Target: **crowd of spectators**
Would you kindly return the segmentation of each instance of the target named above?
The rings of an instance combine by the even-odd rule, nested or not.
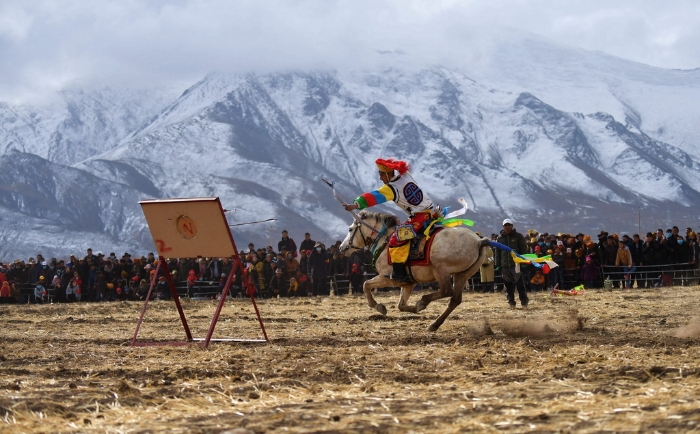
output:
[[[546,289],[550,290],[556,286],[567,289],[582,284],[587,288],[601,287],[605,279],[609,279],[614,287],[623,288],[639,288],[661,286],[663,271],[669,271],[685,273],[697,268],[700,251],[696,234],[691,228],[687,228],[684,235],[679,233],[679,228],[675,226],[666,230],[661,229],[641,235],[618,234],[601,231],[595,239],[582,233],[576,235],[563,233],[552,234],[546,233],[541,234],[531,229],[524,234],[527,246],[527,253],[542,256],[551,255],[551,260],[558,265],[545,276],[537,275],[535,267],[524,265],[522,269],[528,289]],[[498,234],[492,234],[491,238],[496,241]]]
[[[248,244],[248,250],[240,253],[250,281],[260,296],[265,297],[309,296],[326,295],[330,293],[330,277],[335,276],[342,276],[348,279],[353,291],[360,291],[365,274],[375,272],[371,265],[372,255],[367,249],[353,253],[349,258],[339,252],[340,240],[328,247],[323,243],[312,240],[309,233],[305,233],[304,238],[298,246],[285,230],[275,252],[272,246],[256,249],[253,244]],[[241,275],[235,275],[234,286],[238,291]]]
[[[134,258],[127,252],[119,258],[113,252],[106,256],[88,249],[84,258],[72,254],[68,260],[53,258],[47,260],[40,253],[26,261],[19,259],[0,265],[0,304],[25,300],[35,303],[44,303],[50,299],[57,302],[142,300],[147,296],[152,280],[154,285],[151,298],[168,299],[171,294],[164,267],[159,267],[154,253]],[[371,254],[367,250],[356,252],[348,258],[338,252],[339,241],[327,248],[323,243],[312,240],[308,232],[298,247],[285,229],[275,251],[272,245],[258,249],[251,243],[246,251],[241,251],[242,266],[246,271],[249,291],[254,289],[256,297],[281,297],[326,295],[330,293],[329,277],[344,276],[352,283],[351,287],[359,291],[367,271],[371,274]],[[174,284],[192,297],[201,286],[223,290],[229,275],[233,273],[231,291],[232,296],[242,296],[242,270],[234,267],[231,258],[166,258],[166,265]],[[32,286],[30,294],[22,294],[22,290]]]
[[[549,255],[558,266],[545,276],[538,274],[534,268],[523,266],[524,282],[530,290],[572,287],[583,283],[588,288],[600,287],[604,276],[609,277],[615,287],[651,287],[661,285],[662,269],[690,270],[697,268],[699,250],[696,233],[689,227],[683,236],[675,226],[670,229],[629,236],[599,232],[596,241],[584,234],[545,233],[529,230],[525,235],[528,253],[540,256]],[[0,265],[0,303],[21,301],[21,288],[31,286],[32,291],[27,300],[36,303],[47,302],[49,293],[55,302],[142,300],[146,297],[152,281],[155,285],[151,297],[165,299],[171,297],[164,267],[157,267],[157,259],[153,253],[134,258],[127,252],[118,259],[114,252],[106,256],[88,249],[84,257],[70,256],[68,260],[53,258],[47,260],[40,254],[25,261],[19,259]],[[330,294],[330,277],[339,276],[348,281],[352,291],[359,292],[366,276],[375,272],[371,265],[372,253],[366,248],[347,257],[339,253],[340,240],[326,248],[325,244],[312,240],[308,232],[298,246],[285,229],[276,247],[256,248],[252,243],[240,255],[249,280],[249,287],[254,289],[256,297],[304,297]],[[185,288],[189,296],[203,283],[223,289],[229,275],[233,272],[231,294],[241,297],[243,272],[239,269],[234,270],[231,258],[167,258],[167,267],[176,286]]]

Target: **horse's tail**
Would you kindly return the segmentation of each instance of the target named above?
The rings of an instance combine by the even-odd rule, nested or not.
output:
[[[475,265],[477,268],[481,268],[481,267],[484,262],[486,258],[485,248],[488,247],[490,248],[490,239],[485,237],[482,237],[479,243],[479,254],[476,262]],[[476,270],[473,271],[476,272]]]
[[[486,237],[482,237],[480,241],[479,248],[480,250],[484,248],[485,247],[490,245],[490,239]]]

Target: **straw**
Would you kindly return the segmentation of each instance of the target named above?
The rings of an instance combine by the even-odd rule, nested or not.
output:
[[[378,292],[376,298],[390,309],[387,318],[379,315],[359,296],[258,300],[271,344],[212,343],[207,351],[196,346],[176,347],[129,347],[141,304],[132,302],[94,304],[0,305],[0,432],[115,432],[165,431],[174,432],[306,432],[343,432],[578,431],[686,431],[698,428],[696,397],[700,394],[696,328],[700,287],[602,292],[591,290],[585,298],[550,299],[547,293],[532,293],[529,308],[510,310],[503,294],[464,293],[464,300],[436,334],[425,330],[447,304],[447,299],[434,302],[420,315],[397,312],[398,292]],[[238,299],[226,304],[213,338],[229,336],[259,338],[260,329],[249,301]],[[139,339],[183,340],[184,333],[172,301],[151,303]],[[216,301],[194,301],[182,303],[194,335],[201,336],[207,329]],[[411,302],[424,294],[418,290]]]

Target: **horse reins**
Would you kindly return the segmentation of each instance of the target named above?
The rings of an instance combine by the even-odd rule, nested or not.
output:
[[[378,230],[374,227],[365,222],[365,225],[372,228],[372,233],[378,234],[374,238],[370,235],[366,237],[362,237],[364,243],[363,247],[354,246],[353,242],[357,231],[361,229],[361,225],[359,221],[357,221],[351,239],[349,246],[351,248],[357,249],[359,250],[368,247],[372,254],[373,258],[372,265],[374,264],[375,260],[375,253],[379,246],[379,241],[382,237],[386,235],[387,229],[386,223],[383,223],[381,230]],[[386,240],[379,250],[381,253],[381,251],[386,243]]]

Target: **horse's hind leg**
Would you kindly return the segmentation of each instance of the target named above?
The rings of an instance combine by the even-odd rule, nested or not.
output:
[[[462,300],[463,289],[467,281],[469,276],[467,272],[462,272],[454,275],[454,286],[452,290],[451,298],[448,305],[442,314],[428,327],[428,331],[437,331],[454,309],[461,304]]]
[[[452,283],[450,279],[450,275],[440,274],[437,279],[439,287],[438,291],[426,294],[422,296],[420,300],[415,304],[416,312],[419,312],[423,310],[433,301],[446,297],[448,293],[450,293],[452,287]],[[436,277],[438,276],[438,273],[435,273]]]

